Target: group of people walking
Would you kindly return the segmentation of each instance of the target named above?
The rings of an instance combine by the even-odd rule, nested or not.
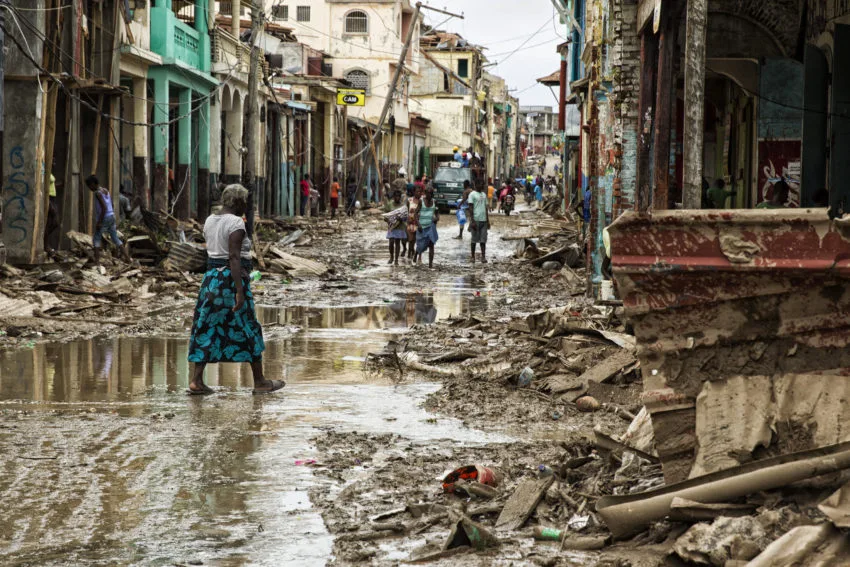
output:
[[[433,268],[435,246],[439,238],[437,227],[440,217],[434,197],[433,187],[426,187],[421,179],[413,184],[412,194],[408,195],[406,185],[403,193],[400,187],[401,183],[394,183],[391,199],[384,206],[384,218],[388,226],[386,238],[389,242],[390,264],[398,265],[400,256],[421,265],[424,252],[428,251],[428,268]]]

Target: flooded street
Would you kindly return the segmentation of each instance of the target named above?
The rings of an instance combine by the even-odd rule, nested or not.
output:
[[[185,396],[190,371],[187,336],[110,338],[91,341],[36,344],[34,348],[0,352],[0,449],[6,456],[0,472],[0,491],[4,496],[4,520],[0,525],[0,563],[51,565],[82,564],[323,565],[330,557],[333,541],[307,492],[322,485],[307,465],[317,454],[310,441],[318,432],[330,429],[370,434],[403,434],[408,444],[476,444],[500,442],[503,438],[464,427],[458,420],[434,416],[420,408],[426,396],[439,387],[430,383],[396,385],[363,372],[362,361],[411,327],[485,309],[488,295],[483,281],[466,266],[469,240],[453,241],[456,229],[451,222],[442,231],[438,251],[439,270],[383,265],[384,239],[376,237],[370,248],[374,254],[362,271],[363,286],[375,288],[374,296],[363,306],[264,305],[257,311],[267,333],[266,376],[289,383],[280,396],[252,397],[249,366],[210,366],[206,381],[220,392],[206,399]],[[493,235],[495,258],[511,252]],[[355,457],[351,467],[355,475],[360,463]]]

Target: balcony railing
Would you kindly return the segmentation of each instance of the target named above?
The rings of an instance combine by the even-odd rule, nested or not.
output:
[[[208,71],[208,64],[204,59],[201,34],[191,26],[179,20],[173,11],[167,8],[153,7],[151,11],[151,50],[163,57],[167,61],[178,61],[200,70]]]

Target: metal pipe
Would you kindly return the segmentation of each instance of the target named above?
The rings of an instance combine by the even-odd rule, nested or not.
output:
[[[654,521],[660,520],[669,515],[673,498],[682,498],[702,503],[716,503],[725,502],[753,493],[783,487],[799,481],[850,468],[850,441],[814,450],[801,452],[760,461],[691,479],[655,490],[639,494],[623,496],[605,496],[597,502],[596,509],[611,531],[615,538],[622,538],[635,534]]]

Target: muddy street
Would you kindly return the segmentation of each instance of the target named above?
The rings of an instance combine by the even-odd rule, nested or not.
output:
[[[267,334],[266,374],[287,380],[287,388],[278,396],[252,397],[250,368],[227,365],[209,367],[207,381],[219,392],[210,398],[189,398],[184,394],[189,378],[186,336],[121,336],[119,329],[89,341],[41,342],[31,348],[0,351],[0,449],[7,457],[0,473],[0,489],[7,509],[0,533],[0,559],[5,564],[99,564],[320,565],[331,559],[333,541],[309,492],[334,490],[330,481],[314,474],[310,463],[320,459],[313,439],[323,431],[354,432],[364,435],[399,435],[401,442],[429,447],[447,443],[471,446],[509,441],[506,435],[464,427],[460,421],[423,410],[424,400],[440,386],[424,379],[397,384],[364,368],[366,354],[380,351],[412,327],[486,311],[493,273],[512,252],[512,245],[497,238],[509,221],[499,221],[503,228],[495,230],[489,267],[469,267],[467,243],[452,239],[457,229],[450,222],[441,230],[436,269],[385,266],[383,233],[370,224],[355,235],[363,243],[358,268],[347,285],[357,292],[311,292],[309,283],[287,290],[284,305],[260,302],[259,315]],[[258,294],[278,299],[281,285],[269,277],[258,286]],[[351,470],[366,470],[353,461]]]

